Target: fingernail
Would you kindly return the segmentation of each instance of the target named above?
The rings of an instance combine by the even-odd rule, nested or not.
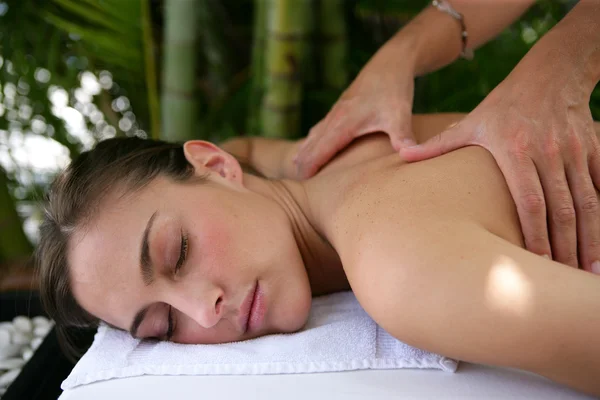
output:
[[[543,257],[547,259],[551,259],[550,258],[548,254],[544,254]]]
[[[600,276],[600,261],[597,260],[593,262],[591,266],[592,272],[595,274],[599,274]]]

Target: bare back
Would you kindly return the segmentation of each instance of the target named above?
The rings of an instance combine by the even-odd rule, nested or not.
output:
[[[406,164],[393,152],[386,135],[373,135],[356,142],[313,178],[317,193],[323,193],[318,203],[320,228],[337,252],[350,285],[362,306],[377,323],[397,338],[416,347],[466,361],[524,369],[598,395],[597,373],[600,369],[600,340],[589,330],[600,329],[599,322],[593,322],[594,329],[585,325],[596,319],[600,300],[600,278],[593,274],[548,260],[525,250],[516,208],[504,178],[491,154],[477,146],[466,147],[427,161]],[[440,115],[412,120],[418,140],[423,141],[458,119],[461,115]]]
[[[345,226],[350,234],[365,231],[363,224],[371,224],[380,219],[383,225],[393,221],[398,214],[416,214],[424,224],[428,218],[445,218],[472,222],[481,225],[491,232],[518,246],[524,246],[516,209],[504,178],[493,157],[487,150],[476,146],[470,146],[430,160],[407,165],[391,147],[387,135],[375,134],[356,141],[345,151],[339,155],[318,174],[324,185],[337,188],[330,192],[329,209],[324,214],[335,215],[338,221],[351,221],[357,225],[350,229],[344,223],[337,226]],[[461,114],[416,115],[412,120],[417,141],[422,142],[461,118]],[[357,214],[368,218],[356,218]]]

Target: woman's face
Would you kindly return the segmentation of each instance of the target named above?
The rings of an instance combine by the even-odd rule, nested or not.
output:
[[[282,209],[271,199],[244,186],[239,164],[217,148],[202,142],[186,143],[186,156],[199,174],[210,173],[206,181],[201,183],[175,183],[167,178],[159,177],[140,190],[126,196],[110,195],[87,228],[74,235],[69,251],[70,278],[74,296],[84,309],[109,324],[131,332],[137,337],[167,339],[181,343],[220,343],[243,340],[272,333],[292,332],[301,328],[307,320],[311,301],[309,281],[287,217]]]

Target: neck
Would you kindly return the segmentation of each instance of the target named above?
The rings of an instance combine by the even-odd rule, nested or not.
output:
[[[311,206],[314,202],[309,201],[308,189],[305,182],[285,180],[268,180],[251,175],[244,174],[244,185],[249,189],[264,196],[273,201],[282,209],[287,217],[306,269],[311,286],[313,296],[317,296],[350,289],[345,273],[338,255],[321,230]]]

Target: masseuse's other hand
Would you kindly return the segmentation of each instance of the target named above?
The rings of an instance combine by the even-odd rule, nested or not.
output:
[[[592,263],[600,261],[600,216],[595,187],[600,188],[600,149],[589,107],[589,94],[583,94],[577,89],[562,82],[535,81],[533,73],[524,74],[522,79],[514,72],[489,94],[479,106],[457,124],[419,146],[402,150],[400,154],[407,161],[417,161],[437,156],[467,145],[479,145],[491,152],[503,173],[516,204],[527,249],[541,255],[547,255],[560,262],[576,267],[579,263],[588,271],[592,270]]]
[[[403,146],[415,144],[411,123],[414,88],[414,73],[408,56],[398,64],[404,58],[395,53],[395,61],[389,61],[376,55],[365,67],[339,99],[323,120],[313,127],[294,159],[298,179],[305,179],[312,176],[338,152],[344,148],[354,139],[367,134],[380,131],[389,134],[394,149],[398,150]]]

